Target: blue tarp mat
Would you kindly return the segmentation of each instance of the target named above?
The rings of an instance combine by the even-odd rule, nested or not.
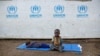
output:
[[[82,46],[81,48],[80,44],[63,44],[64,48],[63,50],[66,51],[78,52],[82,52]],[[26,47],[25,43],[22,44],[17,47],[17,49],[24,50],[37,50],[46,51],[50,51],[50,48],[26,48]]]

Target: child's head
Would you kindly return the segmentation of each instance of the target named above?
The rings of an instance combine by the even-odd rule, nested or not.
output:
[[[30,43],[30,41],[26,42],[26,45],[29,45]]]
[[[55,35],[55,37],[59,37],[60,33],[60,30],[59,29],[55,29],[54,33]]]

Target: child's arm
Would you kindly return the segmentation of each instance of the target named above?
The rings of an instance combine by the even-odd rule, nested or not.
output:
[[[63,43],[63,39],[60,39],[60,45],[64,44]]]
[[[54,36],[51,41],[51,44],[55,45],[54,44]]]

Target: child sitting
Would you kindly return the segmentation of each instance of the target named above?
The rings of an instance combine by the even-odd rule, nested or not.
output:
[[[28,41],[27,43],[26,41],[26,47],[29,48],[50,48],[48,44],[44,43],[36,42],[32,42]]]
[[[60,30],[59,29],[55,29],[54,34],[55,34],[53,38],[52,39],[52,43],[50,47],[51,50],[57,50],[61,52],[63,51],[62,42],[60,35],[59,37],[60,33]]]

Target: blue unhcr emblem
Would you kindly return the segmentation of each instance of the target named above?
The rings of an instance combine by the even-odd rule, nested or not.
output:
[[[78,7],[78,12],[81,13],[86,13],[88,9],[87,6],[83,5],[79,6]]]
[[[78,18],[87,18],[88,17],[87,10],[88,12],[88,7],[85,5],[81,5],[77,7],[78,14],[77,15]]]
[[[54,6],[54,11],[57,13],[63,13],[64,11],[64,6],[58,5],[56,6]]]
[[[13,5],[7,7],[7,9],[8,14],[5,16],[8,18],[18,18],[18,14],[16,14],[17,12],[17,6],[11,6]]]
[[[62,5],[56,5],[55,7],[54,5],[54,10],[55,14],[54,12],[53,17],[58,18],[64,18],[65,17],[64,10],[64,6]]]
[[[8,6],[7,9],[8,13],[11,14],[15,14],[17,11],[17,7],[15,6]]]
[[[31,6],[30,10],[31,10],[30,18],[39,18],[43,15],[41,13],[40,15],[41,7],[37,5],[33,5],[35,6]]]
[[[34,13],[39,13],[41,9],[41,7],[39,6],[34,5],[36,6],[31,6],[31,12]]]

